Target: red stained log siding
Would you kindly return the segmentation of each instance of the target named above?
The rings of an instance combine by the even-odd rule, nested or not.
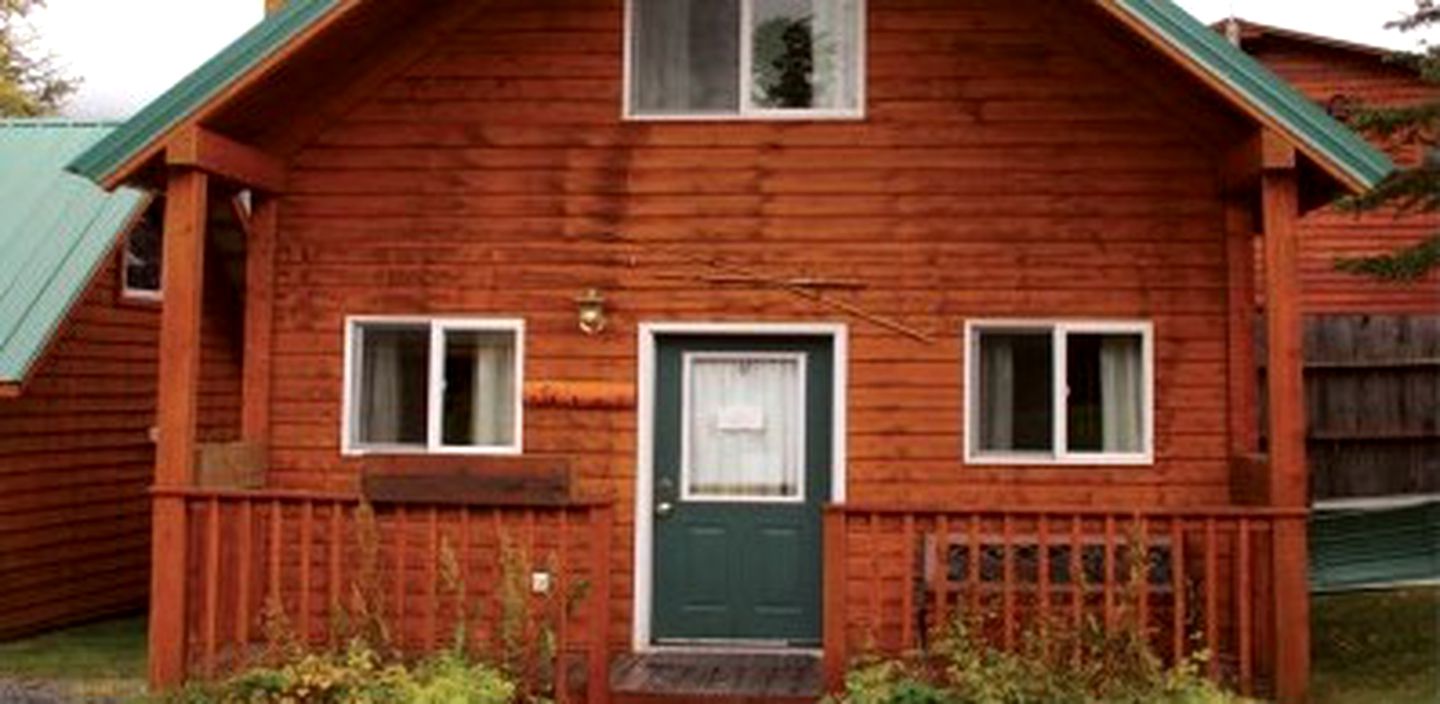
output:
[[[851,325],[848,494],[857,501],[894,502],[922,495],[935,502],[1002,504],[1216,505],[1228,502],[1225,237],[1216,154],[1176,112],[1105,61],[1056,33],[1052,4],[874,0],[870,3],[867,119],[826,123],[724,122],[621,122],[622,4],[615,0],[530,2],[503,0],[373,92],[293,158],[291,190],[281,204],[277,258],[270,484],[278,488],[351,491],[360,468],[339,456],[344,316],[363,314],[522,316],[528,321],[527,379],[632,383],[636,380],[636,324],[645,321],[841,321]],[[962,463],[961,327],[966,318],[1053,317],[1148,319],[1156,323],[1157,463],[1139,468],[981,468]],[[587,488],[618,497],[612,640],[628,635],[636,424],[634,409],[567,409],[533,406],[526,409],[526,453],[571,457]],[[675,250],[778,274],[856,279],[869,285],[844,300],[933,334],[934,344],[921,343],[777,290],[708,285],[697,278],[713,273]],[[610,329],[593,339],[577,331],[573,298],[593,286],[609,299]],[[1209,105],[1201,92],[1185,89],[1185,101]],[[1184,77],[1161,74],[1172,85],[1186,86]]]

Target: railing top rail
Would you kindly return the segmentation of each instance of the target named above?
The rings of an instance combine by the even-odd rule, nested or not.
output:
[[[1249,506],[1172,507],[1112,507],[1045,505],[1023,506],[988,506],[929,504],[877,503],[858,502],[843,504],[828,504],[825,509],[827,513],[883,515],[888,516],[919,515],[939,515],[1024,516],[1028,517],[1055,516],[1184,519],[1229,518],[1306,518],[1310,513],[1308,508]]]
[[[229,489],[198,487],[165,487],[157,486],[150,489],[152,496],[173,498],[236,501],[328,502],[359,504],[365,497],[358,493],[285,489]],[[615,502],[612,497],[576,497],[559,503],[515,504],[489,504],[429,503],[403,504],[453,509],[462,508],[524,510],[599,508],[612,506]],[[381,506],[396,505],[395,501],[370,500],[373,504]]]

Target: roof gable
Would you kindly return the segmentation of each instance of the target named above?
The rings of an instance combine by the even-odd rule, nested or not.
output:
[[[1255,118],[1285,135],[1304,153],[1352,189],[1363,190],[1377,185],[1396,169],[1389,157],[1333,118],[1284,80],[1169,0],[1100,0],[1099,4],[1116,15],[1145,38],[1182,62]]]
[[[1169,0],[1092,0],[1136,33],[1202,78],[1212,88],[1254,118],[1288,137],[1300,150],[1349,187],[1360,191],[1378,184],[1395,169],[1388,158],[1309,101],[1275,75]],[[157,150],[167,134],[213,103],[221,102],[248,78],[273,66],[290,50],[320,34],[340,16],[363,4],[362,0],[293,0],[281,11],[270,16],[149,105],[128,122],[78,157],[69,168],[109,187],[129,177],[134,168]]]
[[[138,218],[149,198],[142,192],[126,188],[108,194],[90,182],[64,170],[70,159],[110,134],[113,126],[49,121],[0,121],[0,228],[0,308],[0,383],[23,383],[72,308],[81,297],[120,235]]]

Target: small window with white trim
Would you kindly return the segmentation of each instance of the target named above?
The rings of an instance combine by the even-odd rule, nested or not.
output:
[[[410,453],[519,454],[522,444],[524,323],[518,320],[355,318],[348,322],[344,448],[347,454]]]
[[[1153,327],[1147,322],[1079,322],[981,321],[967,324],[966,462],[1002,464],[1149,464],[1153,458]]]
[[[629,0],[626,115],[637,118],[833,118],[860,117],[863,102],[864,0]]]
[[[125,238],[121,267],[122,293],[125,298],[158,302],[162,297],[163,241],[163,199],[155,198]]]

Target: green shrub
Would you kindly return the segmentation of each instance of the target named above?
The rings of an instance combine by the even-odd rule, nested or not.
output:
[[[1048,625],[1025,629],[1019,650],[1008,651],[997,647],[981,635],[982,623],[961,621],[951,626],[931,651],[897,659],[869,660],[848,673],[844,694],[828,700],[832,704],[1230,704],[1243,701],[1202,676],[1203,655],[1168,668],[1153,653],[1137,628],[1122,628],[1110,634],[1092,623],[1078,630]]]
[[[164,704],[507,704],[516,700],[517,687],[496,669],[468,662],[451,651],[412,666],[401,663],[384,663],[376,652],[357,642],[342,652],[306,654],[291,662],[276,666],[254,668],[221,683],[195,684],[159,700]]]

